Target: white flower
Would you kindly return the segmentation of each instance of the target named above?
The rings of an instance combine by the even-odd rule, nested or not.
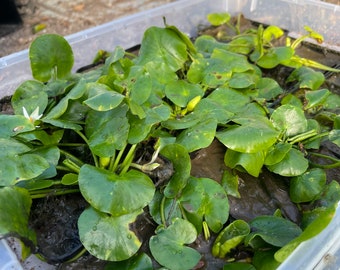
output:
[[[39,106],[30,114],[32,115],[29,115],[25,107],[23,107],[23,113],[26,118],[32,123],[34,124],[35,121],[40,119],[43,115],[44,114],[40,114],[39,116]]]

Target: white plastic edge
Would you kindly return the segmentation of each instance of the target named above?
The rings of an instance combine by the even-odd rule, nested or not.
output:
[[[16,256],[7,243],[6,240],[2,239],[0,242],[0,270],[21,270],[23,269]]]

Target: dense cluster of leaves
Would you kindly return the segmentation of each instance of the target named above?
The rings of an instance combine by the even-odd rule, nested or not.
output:
[[[62,194],[80,191],[90,206],[81,215],[78,222],[80,240],[90,253],[117,266],[142,265],[152,269],[151,259],[145,254],[137,254],[142,243],[130,226],[147,206],[154,220],[159,226],[149,241],[150,250],[156,262],[169,269],[191,269],[200,261],[200,254],[189,246],[201,232],[209,239],[209,231],[219,234],[211,252],[214,256],[224,258],[234,248],[242,244],[254,249],[253,265],[266,264],[274,267],[280,264],[299,243],[317,234],[331,220],[340,192],[339,184],[335,180],[327,184],[324,167],[309,163],[307,152],[319,148],[322,141],[328,140],[340,147],[340,118],[336,112],[340,103],[340,97],[325,89],[318,89],[324,81],[324,74],[309,67],[326,68],[295,55],[296,43],[280,47],[272,47],[272,42],[283,35],[283,31],[277,27],[250,29],[237,35],[228,43],[223,43],[210,36],[199,36],[194,43],[172,25],[163,28],[152,27],[145,31],[138,57],[133,57],[119,46],[112,52],[100,68],[81,74],[70,74],[73,63],[72,49],[64,39],[55,35],[44,35],[33,41],[29,52],[34,80],[24,81],[11,98],[15,115],[0,115],[0,157],[0,203],[1,215],[0,236],[14,235],[23,240],[27,248],[33,248],[36,243],[35,234],[27,226],[32,199],[54,194]],[[276,174],[291,178],[291,200],[296,203],[308,203],[323,198],[323,205],[311,213],[303,228],[286,219],[278,211],[272,216],[260,216],[248,223],[242,220],[229,221],[228,195],[237,194],[237,190],[227,190],[215,179],[197,178],[190,175],[191,166],[189,153],[209,146],[215,138],[226,146],[225,165],[232,169],[246,172],[257,178],[264,167]],[[268,69],[274,68],[280,64],[295,68],[287,80],[306,90],[303,101],[284,91],[276,81],[263,75],[261,68]],[[158,153],[173,163],[174,172],[169,181],[158,185],[147,174],[159,166],[156,162]],[[143,147],[146,142],[154,142],[154,154],[150,163],[138,164],[137,150]],[[228,14],[213,14],[208,17],[213,24],[229,23]],[[340,166],[340,160],[329,158],[333,163],[327,167]],[[316,119],[327,117],[327,126]],[[309,37],[321,37],[309,29]],[[278,104],[274,103],[281,95],[286,95]],[[319,117],[307,118],[309,112]],[[232,177],[226,181],[236,180]]]

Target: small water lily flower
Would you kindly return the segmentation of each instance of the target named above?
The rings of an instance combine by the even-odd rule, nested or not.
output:
[[[29,115],[25,107],[23,107],[23,113],[25,117],[25,118],[29,119],[30,122],[34,124],[35,121],[40,119],[43,115],[44,114],[40,114],[39,116],[39,106]]]

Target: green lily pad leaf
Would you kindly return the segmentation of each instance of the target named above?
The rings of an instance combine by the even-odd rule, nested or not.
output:
[[[335,205],[331,207],[330,207],[325,211],[318,216],[314,221],[307,226],[307,227],[299,236],[292,240],[276,252],[274,256],[277,261],[279,262],[283,262],[294,250],[299,244],[315,236],[325,229],[332,219],[334,217],[336,205]],[[283,230],[287,230],[284,227]]]
[[[231,15],[229,13],[225,12],[221,13],[211,13],[207,15],[207,19],[213,26],[217,26],[228,23],[230,21],[231,17]]]
[[[251,228],[252,232],[248,235],[246,237],[245,241],[246,245],[251,245],[251,241],[256,237],[260,237],[266,242],[274,246],[282,247],[301,234],[302,231],[299,226],[292,222],[288,220],[281,217],[273,216],[260,216],[253,219],[249,224]]]
[[[262,151],[260,151],[256,153],[242,153],[235,151],[231,149],[227,149],[224,159],[225,164],[229,167],[238,169],[242,171],[246,171],[251,175],[255,177],[258,177],[261,171],[262,165],[263,167],[265,157],[265,153]]]
[[[256,62],[258,66],[269,69],[275,67],[281,63],[281,62],[289,60],[294,54],[294,50],[290,47],[275,47],[271,48]]]
[[[180,107],[186,107],[189,101],[195,97],[198,96],[203,96],[203,90],[200,86],[196,84],[192,84],[186,81],[182,80],[176,80],[166,85],[165,92],[166,96],[176,105]]]
[[[305,158],[303,153],[296,149],[292,148],[289,151],[280,162],[272,165],[267,165],[267,168],[271,171],[275,173],[280,175],[289,177],[301,175],[302,174],[307,170],[308,166],[308,160]]]
[[[27,141],[31,141],[35,140],[39,141],[44,145],[54,145],[60,142],[60,141],[63,137],[64,133],[64,130],[60,129],[52,131],[53,130],[48,130],[48,132],[45,130],[34,130],[30,132],[27,132],[23,134],[20,134],[20,138],[23,138],[29,140]]]
[[[127,214],[142,208],[148,204],[152,200],[155,190],[152,180],[145,174],[139,171],[131,170],[120,176],[109,171],[85,164],[85,165],[81,167],[78,179],[80,191],[85,199],[94,207],[102,212],[109,213],[114,216],[118,216]]]
[[[64,129],[78,130],[82,130],[82,126],[68,120],[56,119],[43,119],[43,122],[46,123],[50,124],[56,127],[58,127]]]
[[[273,145],[276,141],[279,133],[273,126],[267,118],[262,117],[260,118],[254,118],[234,119],[242,125],[235,125],[223,131],[217,132],[216,136],[219,141],[229,148],[235,151],[246,153],[255,153],[268,148]]]
[[[33,112],[39,105],[39,112],[43,112],[47,106],[48,100],[48,96],[46,92],[44,92],[44,84],[38,81],[29,80],[22,83],[16,90],[13,95],[11,99],[11,103],[14,110],[15,114],[19,115],[23,115],[23,106],[29,112]]]
[[[290,150],[292,147],[292,145],[288,143],[280,142],[276,144],[271,148],[270,148],[266,156],[264,163],[266,165],[273,165],[280,162]]]
[[[232,250],[230,249],[236,248],[239,244],[243,242],[244,238],[250,233],[250,228],[247,222],[246,222],[242,220],[236,220],[231,223],[219,233],[214,243],[212,248],[212,252],[213,256],[221,258],[223,258]]]
[[[192,152],[199,149],[204,148],[209,146],[213,140],[215,136],[217,125],[217,120],[209,118],[200,122],[192,127],[185,130],[179,134],[175,142],[182,145],[189,151],[187,152]]]
[[[320,90],[310,91],[306,91],[306,92],[305,96],[308,103],[307,104],[305,107],[305,109],[309,109],[318,106],[322,106],[325,102],[327,99],[327,97],[332,93],[327,89],[322,89]]]
[[[8,139],[0,139],[0,156],[1,160],[0,167],[0,186],[7,186],[12,185],[18,181],[31,179],[36,177],[43,173],[50,166],[46,159],[37,154],[27,154],[26,152],[30,151],[31,149],[25,145],[18,142],[14,140]]]
[[[185,244],[190,244],[195,241],[197,237],[197,233],[194,226],[189,222],[185,220],[181,219],[175,219],[169,227],[165,228],[161,225],[157,230],[156,235],[151,237],[149,243],[151,252],[153,256],[157,262],[171,270],[179,270],[192,269],[199,261],[201,257],[200,253],[194,249],[189,247],[185,246]]]
[[[250,101],[249,97],[240,91],[237,90],[224,87],[220,87],[213,91],[207,98],[208,99],[213,101],[220,105],[226,110],[233,113],[236,113],[244,110],[244,108]]]
[[[183,209],[188,213],[188,220],[194,224],[198,232],[200,232],[202,228],[202,221],[205,220],[210,229],[214,232],[220,231],[223,225],[227,220],[229,216],[229,204],[227,195],[222,186],[215,181],[208,178],[198,178],[190,177],[187,186],[183,189],[182,194],[179,200]],[[195,219],[199,221],[197,225],[195,220],[189,219],[191,215],[195,215]]]
[[[127,106],[123,105],[111,110],[104,112],[93,111],[89,112],[88,116],[86,120],[86,134],[89,138],[89,145],[93,153],[101,157],[106,157],[111,156],[115,153],[115,149],[120,150],[126,145],[129,132],[129,125],[128,120],[126,116]]]
[[[114,269],[125,270],[152,270],[153,268],[152,261],[150,257],[146,254],[144,253],[140,253],[142,254],[137,254],[133,256],[127,260],[125,260],[117,262],[110,262],[105,265],[104,270],[110,270]]]
[[[34,124],[28,119],[21,115],[0,115],[0,123],[1,121],[0,130],[0,138],[8,139],[11,137],[23,132],[26,132],[34,130],[35,128]]]
[[[233,73],[241,73],[254,70],[254,66],[250,64],[246,56],[217,48],[213,52],[211,56],[212,59],[219,59],[223,61],[225,65],[229,66],[229,67]]]
[[[164,191],[165,196],[169,198],[174,198],[186,185],[188,181],[190,175],[191,169],[191,162],[189,154],[185,147],[181,145],[177,144],[168,144],[161,149],[160,154],[169,159],[172,163],[175,171],[170,180]]]
[[[243,72],[241,73],[234,73],[228,83],[228,86],[232,88],[237,89],[254,88],[256,82],[258,78],[252,73],[250,72]]]
[[[74,185],[78,183],[78,175],[73,173],[67,173],[69,174],[65,174],[62,178],[61,183],[64,185]]]
[[[42,120],[45,122],[45,120],[57,119],[59,118],[67,111],[70,99],[71,100],[76,100],[83,96],[86,91],[87,88],[85,79],[80,79],[78,83],[68,92],[66,96],[61,99]]]
[[[125,96],[116,92],[112,90],[107,86],[103,84],[97,83],[89,83],[87,85],[89,93],[89,98],[84,101],[84,105],[85,104],[94,110],[101,111],[107,111],[117,107],[123,100]]]
[[[133,231],[130,230],[130,224],[134,222],[138,215],[142,213],[142,210],[138,210],[121,216],[111,216],[96,210],[92,207],[90,207],[82,212],[78,220],[79,235],[80,239],[86,250],[96,257],[102,260],[113,261],[120,261],[125,260],[133,256],[137,252],[141,245],[140,241]]]
[[[0,189],[0,210],[1,214],[0,221],[0,238],[8,236],[14,236],[23,240],[33,251],[36,241],[35,235],[34,231],[29,229],[28,223],[32,201],[29,192],[25,189],[17,187],[4,187]]]
[[[271,100],[273,99],[283,92],[283,91],[279,84],[274,79],[263,77],[258,80],[256,86],[258,89],[258,98],[264,98],[267,100]]]
[[[216,59],[208,58],[210,59],[201,58],[197,58],[199,59],[194,59],[188,71],[187,75],[188,81],[195,84],[200,83],[207,86],[212,87],[217,87],[224,84],[226,82],[231,78],[232,72],[231,67],[225,64],[225,62],[221,59]]]
[[[306,67],[304,67],[304,66],[294,70],[290,75],[287,80],[287,82],[291,82],[297,80],[299,83],[299,87],[302,88],[306,88],[314,90],[318,89],[323,83],[325,79],[323,73],[318,71],[313,70],[312,68]]]
[[[331,130],[328,136],[330,141],[334,143],[335,144],[340,147],[340,129],[335,129]]]
[[[293,136],[306,131],[307,129],[307,120],[302,109],[299,108],[288,104],[285,104],[276,109],[272,114],[271,117],[273,124],[277,129],[285,131],[286,135],[289,136]]]
[[[317,168],[315,168],[308,171],[301,175],[294,177],[290,180],[290,197],[293,202],[297,203],[308,202],[314,200],[323,190],[326,184],[326,174],[324,170]]]
[[[195,41],[195,45],[196,47],[200,52],[207,53],[211,54],[215,48],[223,49],[226,50],[229,48],[229,44],[228,44],[224,42],[218,42],[214,37],[207,35],[200,35]]]
[[[73,66],[74,60],[72,49],[66,39],[61,36],[54,34],[45,34],[36,38],[31,44],[29,51],[29,55],[33,77],[39,81],[46,82],[51,79],[51,77],[61,78],[65,77],[70,74],[71,70]]]
[[[167,28],[160,28],[155,26],[147,29],[144,34],[139,53],[137,64],[139,65],[143,65],[149,62],[162,62],[166,64],[172,71],[176,71],[182,67],[187,59],[187,47],[186,43],[182,40],[174,30]]]
[[[201,115],[201,119],[207,117],[211,118],[216,119],[217,123],[225,124],[225,123],[229,122],[232,117],[235,114],[231,112],[224,108],[224,106],[217,102],[216,103],[213,99],[207,98],[203,98],[197,105],[194,110],[195,114]]]
[[[223,270],[256,270],[256,268],[252,265],[248,263],[242,262],[230,262],[232,263],[228,263],[223,266]]]
[[[49,146],[51,147],[47,147],[36,149],[33,154],[36,154],[40,156],[46,160],[48,162],[49,166],[46,170],[37,177],[34,179],[46,179],[51,178],[57,175],[57,171],[56,167],[58,164],[60,156],[60,151],[58,147],[54,146]]]

